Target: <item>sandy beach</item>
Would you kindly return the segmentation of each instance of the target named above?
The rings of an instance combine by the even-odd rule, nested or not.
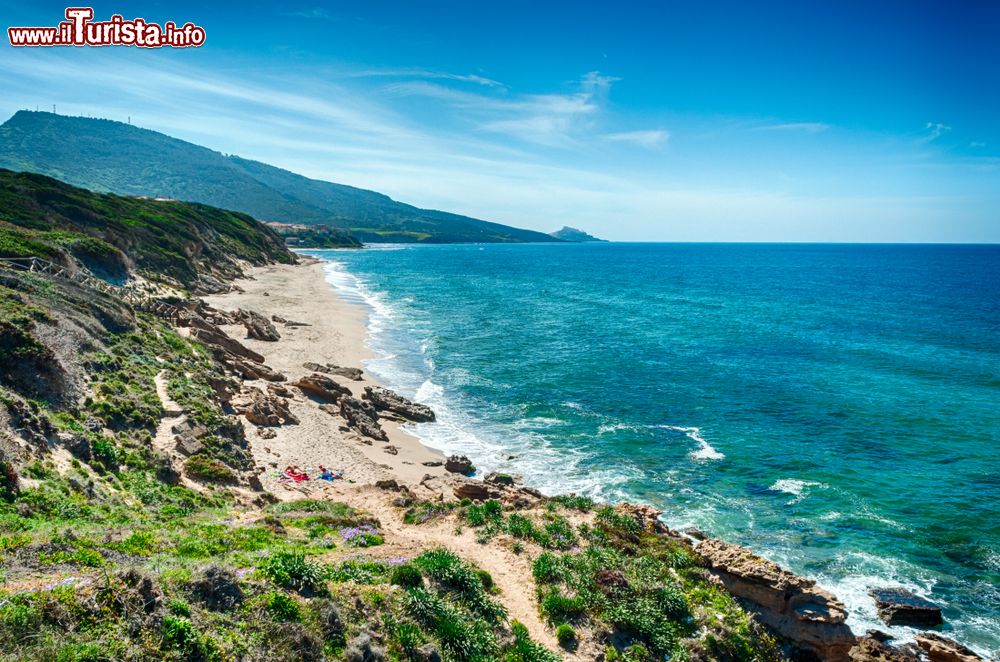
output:
[[[298,265],[276,265],[248,270],[250,277],[234,283],[242,290],[222,295],[205,297],[207,303],[223,310],[250,309],[270,318],[273,314],[302,326],[275,323],[282,337],[278,342],[268,342],[247,338],[242,324],[221,327],[230,335],[265,357],[267,365],[287,376],[289,383],[313,372],[302,366],[309,362],[357,368],[372,354],[366,346],[366,312],[359,306],[341,300],[326,281],[322,262],[305,259]],[[372,440],[341,428],[343,421],[319,409],[318,404],[292,387],[291,411],[300,420],[299,424],[269,428],[277,435],[270,439],[262,438],[254,426],[247,424],[247,437],[252,440],[253,455],[258,465],[266,470],[260,477],[266,488],[280,495],[292,486],[278,482],[278,471],[289,465],[296,465],[310,472],[321,466],[344,472],[344,481],[335,481],[335,486],[373,484],[379,480],[395,478],[408,484],[419,483],[425,475],[439,476],[445,472],[441,466],[428,466],[423,463],[437,464],[443,459],[440,453],[426,447],[392,420],[380,421],[389,438],[388,442]],[[332,374],[333,379],[350,390],[355,397],[361,397],[365,387],[377,384],[365,372],[360,381]],[[246,382],[264,388],[266,383]]]

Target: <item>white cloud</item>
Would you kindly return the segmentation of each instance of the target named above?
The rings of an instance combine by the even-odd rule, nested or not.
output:
[[[941,123],[927,122],[925,126],[927,133],[919,140],[922,142],[929,142],[933,141],[952,130],[952,127]]]
[[[507,88],[504,84],[490,78],[474,74],[457,74],[420,69],[367,69],[353,72],[347,72],[347,76],[359,78],[378,78],[378,77],[403,79],[408,78],[413,78],[431,80],[442,80],[471,83],[492,88]]]
[[[755,130],[766,131],[788,131],[810,133],[821,133],[831,128],[829,124],[818,122],[795,122],[791,123],[785,123],[771,124],[754,127]]]
[[[631,143],[648,148],[654,148],[660,146],[670,138],[670,134],[667,130],[658,129],[654,130],[640,130],[605,134],[604,139],[616,142],[622,142]]]

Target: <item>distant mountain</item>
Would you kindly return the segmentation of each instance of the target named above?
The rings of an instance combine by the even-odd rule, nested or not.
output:
[[[541,242],[558,240],[545,234],[440,211],[418,209],[375,192],[309,178],[269,165],[218,152],[156,132],[109,120],[64,116],[43,112],[19,111],[0,127],[0,167],[44,174],[94,191],[148,196],[197,202],[250,214],[260,220],[305,225],[320,224],[347,230],[355,237],[366,242],[446,243],[467,242]]]
[[[561,229],[548,234],[552,237],[562,241],[582,243],[583,242],[606,242],[607,240],[597,238],[579,229],[565,226]]]

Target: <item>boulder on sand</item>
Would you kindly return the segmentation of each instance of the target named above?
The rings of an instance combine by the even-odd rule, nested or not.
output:
[[[386,388],[375,386],[366,386],[363,398],[369,401],[380,411],[388,411],[398,415],[407,420],[415,422],[428,422],[436,420],[434,413],[428,406],[415,403]]]
[[[261,341],[274,342],[280,340],[280,335],[270,320],[260,314],[250,310],[239,309],[237,313],[247,332],[247,337]]]
[[[292,384],[308,394],[316,397],[326,402],[335,403],[339,402],[342,397],[350,396],[351,391],[330,378],[323,375],[315,374],[301,378]]]
[[[378,416],[371,404],[350,396],[346,396],[340,399],[340,414],[347,422],[350,428],[369,438],[388,442],[388,436],[378,423]]]

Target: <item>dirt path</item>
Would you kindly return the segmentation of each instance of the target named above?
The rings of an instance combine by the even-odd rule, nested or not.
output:
[[[174,448],[173,434],[171,428],[183,421],[185,417],[182,407],[170,398],[167,390],[166,371],[162,370],[154,378],[157,394],[164,410],[164,414],[159,423],[153,441],[154,450],[168,457],[175,455]]]

